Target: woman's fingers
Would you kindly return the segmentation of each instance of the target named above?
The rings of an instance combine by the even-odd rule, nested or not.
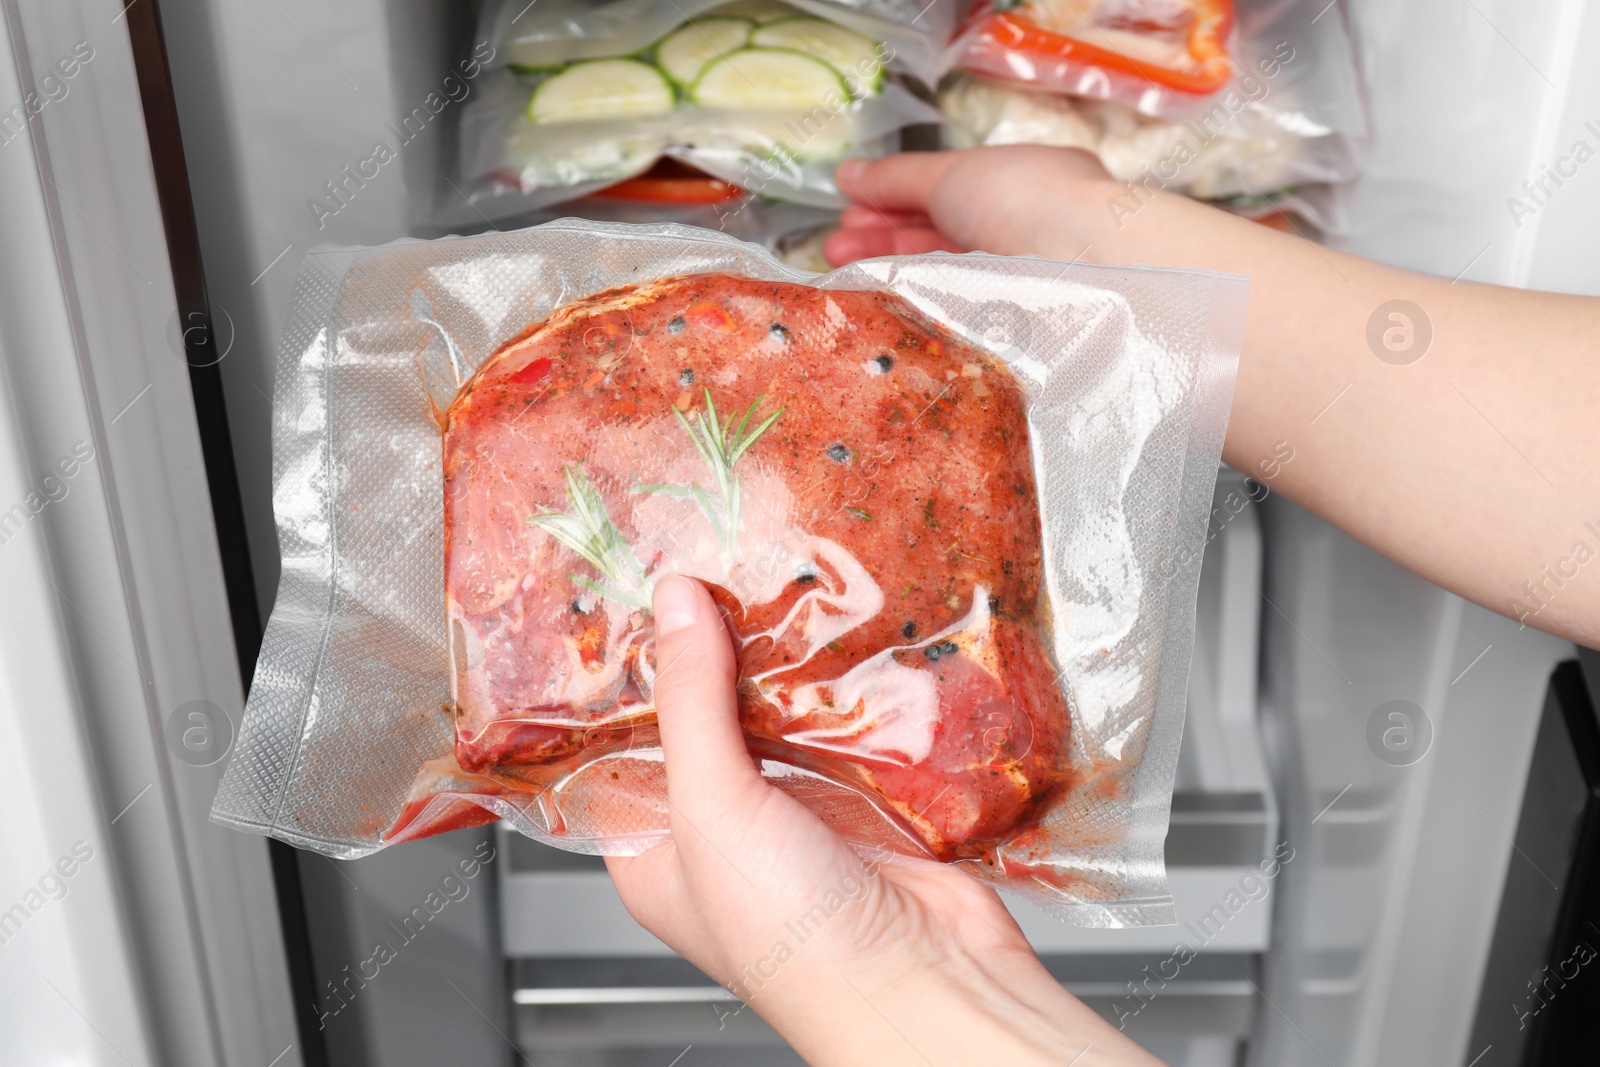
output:
[[[926,171],[942,171],[942,165],[930,165],[930,160],[945,157],[937,152],[915,152],[869,163],[864,160],[851,160],[837,168],[841,188],[850,193],[850,173],[855,174],[863,188],[896,190],[892,200],[905,206],[884,206],[861,197],[862,206],[846,207],[838,217],[838,229],[822,246],[822,254],[836,267],[876,256],[906,256],[933,251],[967,251],[938,230],[919,203],[905,202],[898,197],[918,197],[919,192],[901,187],[915,172],[915,166],[889,166],[897,159],[921,164]],[[888,174],[886,181],[880,181],[881,174]]]
[[[604,861],[608,872],[626,909],[639,924],[666,940],[672,937],[668,932],[681,918],[676,912],[684,904],[679,882],[680,876],[678,854],[671,840],[637,855],[627,856],[605,856]]]
[[[857,202],[878,211],[926,211],[934,188],[958,158],[954,152],[908,152],[873,161],[858,159],[844,161],[835,175],[841,192]]]
[[[736,667],[731,641],[719,611],[701,583],[679,576],[668,576],[656,584],[653,604],[656,627],[656,671],[654,695],[667,770],[668,796],[676,815],[701,825],[749,800],[754,791],[767,789],[746,747],[739,723],[734,683]]]
[[[933,225],[926,213],[915,211],[882,211],[860,206],[849,206],[840,213],[839,226],[843,229],[865,229],[928,228]]]
[[[830,265],[841,266],[859,260],[880,256],[913,254],[938,251],[962,252],[966,250],[935,229],[925,226],[913,228],[886,226],[842,229],[829,236],[824,245],[824,254]]]

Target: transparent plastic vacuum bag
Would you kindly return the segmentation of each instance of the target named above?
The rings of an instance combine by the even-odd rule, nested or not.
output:
[[[1067,84],[1050,77],[1050,66],[1015,54],[1005,64],[967,42],[955,48],[965,72],[949,76],[940,87],[939,103],[947,121],[943,138],[950,147],[1007,144],[1046,144],[1092,150],[1117,179],[1218,202],[1245,215],[1292,209],[1328,233],[1344,229],[1339,203],[1325,188],[1347,183],[1358,171],[1356,145],[1367,132],[1351,47],[1339,15],[1316,0],[1246,0],[1237,5],[1236,64],[1218,92],[1175,94],[1146,79],[1135,79],[1132,92],[1114,91],[1120,83],[1103,77]],[[1108,2],[1081,10],[1127,14],[1131,9]]]
[[[1151,114],[1171,115],[1192,106],[1194,101],[1226,87],[1235,71],[1234,0],[1013,0],[979,4],[955,48],[956,62],[963,69],[997,79],[1015,81],[1056,92],[1119,102]]]
[[[496,0],[486,6],[479,38],[494,41],[499,62],[527,70],[552,69],[577,61],[645,52],[688,21],[706,18],[743,20],[757,27],[802,16],[824,19],[888,46],[902,70],[931,85],[944,61],[943,49],[954,31],[956,5],[913,0],[675,0],[669,4],[653,0],[541,0],[534,6],[523,0]],[[698,39],[712,52],[729,50],[712,29]]]
[[[822,206],[844,206],[833,181],[833,169],[846,156],[880,156],[897,148],[897,132],[908,125],[938,123],[939,112],[889,77],[889,71],[930,70],[935,50],[926,29],[875,16],[862,7],[798,0],[793,6],[772,0],[664,5],[617,0],[596,6],[529,7],[513,2],[500,9],[489,30],[505,68],[488,74],[461,121],[461,175],[471,211],[503,217],[582,196],[641,174],[662,158],[672,158],[753,193]]]
[[[651,696],[658,670],[649,592],[669,572],[701,579],[725,611],[739,653],[741,724],[765,774],[872,856],[951,863],[1091,926],[1171,922],[1162,852],[1185,701],[1199,563],[1244,319],[1245,280],[1197,272],[1106,268],[973,254],[877,259],[819,276],[780,265],[767,251],[710,231],[563,220],[520,232],[312,253],[299,281],[275,399],[275,495],[285,567],[237,747],[216,802],[216,819],[340,857],[497,818],[550,845],[584,853],[637,854],[667,837],[666,781]]]
[[[1202,199],[1261,198],[1302,184],[1343,182],[1355,176],[1356,163],[1347,140],[1332,136],[1309,137],[1277,121],[1268,108],[1243,107],[1225,122],[1215,122],[1209,129],[1192,120],[1182,123],[1147,116],[1120,104],[1029,90],[966,75],[953,76],[940,93],[940,104],[947,121],[944,140],[952,148],[1010,144],[1040,144],[1082,148],[1094,153],[1117,180],[1139,182],[1153,175],[1159,187]]]
[[[1258,110],[1301,139],[1338,134],[1351,138],[1366,136],[1366,119],[1349,38],[1338,10],[1328,10],[1316,0],[1241,0],[1237,3],[1198,0],[1198,6],[1229,8],[1229,20],[1236,19],[1225,74],[1209,91],[1177,91],[1140,75],[1125,83],[1109,76],[1116,71],[1083,60],[1083,80],[1051,78],[1051,65],[1030,54],[1018,53],[1002,58],[974,49],[972,27],[951,47],[949,65],[996,82],[1095,101],[1112,101],[1175,124],[1192,120],[1213,125],[1245,109]],[[1075,19],[1104,11],[1126,11],[1126,6],[1107,0],[1097,5],[1075,6],[1065,0],[1061,10]],[[1155,75],[1149,60],[1131,57],[1135,69]],[[1174,14],[1188,10],[1181,1],[1170,6]],[[1026,4],[1004,14],[1026,14]],[[1106,43],[1096,29],[1087,36]],[[982,27],[981,17],[972,26]]]
[[[675,159],[752,194],[835,209],[846,204],[834,181],[834,170],[845,157],[881,157],[898,149],[897,132],[909,124],[940,122],[940,112],[893,82],[865,99],[823,98],[810,110],[704,108],[684,106],[650,117],[535,124],[526,117],[530,88],[525,78],[503,72],[483,75],[483,88],[462,118],[461,134],[463,175],[467,205],[455,215],[500,217],[530,211],[595,193],[648,171],[661,157]]]

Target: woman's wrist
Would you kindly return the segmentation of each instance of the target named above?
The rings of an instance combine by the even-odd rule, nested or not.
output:
[[[911,944],[852,961],[832,954],[796,963],[792,973],[764,986],[749,1002],[815,1067],[880,1067],[884,1064],[1003,1062],[1009,1064],[1073,1064],[1077,1067],[1130,1067],[1158,1064],[1119,1034],[1109,1041],[1105,1022],[1061,986],[1030,951],[1003,950],[976,956],[961,950],[938,949],[930,944]]]

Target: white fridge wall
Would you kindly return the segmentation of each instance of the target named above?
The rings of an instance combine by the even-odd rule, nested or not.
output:
[[[165,740],[165,723],[186,701],[209,700],[238,722],[242,696],[187,367],[177,337],[172,279],[128,38],[119,0],[7,0],[0,8],[0,108],[24,98],[64,56],[92,54],[47,105],[0,144],[0,394],[0,506],[12,520],[0,549],[0,712],[4,720],[0,804],[9,825],[0,841],[0,907],[23,924],[0,944],[0,1064],[70,1063],[166,1067],[296,1065],[298,1057],[275,894],[264,842],[223,830],[206,819],[220,771],[182,762]],[[55,902],[43,878],[79,840],[93,852]],[[94,459],[52,487],[43,478],[87,448]],[[17,529],[15,503],[30,517]]]
[[[1511,847],[1546,682],[1555,661],[1572,654],[1571,646],[1464,603],[1401,570],[1294,507],[1273,501],[1268,528],[1268,592],[1276,609],[1264,615],[1269,741],[1278,765],[1285,831],[1304,853],[1282,881],[1261,1029],[1251,1051],[1251,1065],[1460,1067],[1486,1050],[1466,1048],[1507,864],[1516,861]],[[1600,151],[1600,5],[1574,0],[1538,5],[1449,0],[1363,1],[1334,9],[1348,14],[1369,98],[1371,134],[1360,179],[1348,197],[1351,252],[1452,278],[1600,295],[1600,259],[1592,243],[1600,228],[1600,161],[1587,162],[1534,204],[1521,183],[1539,178],[1580,140]],[[1390,767],[1373,756],[1364,737],[1367,716],[1391,698],[1414,701],[1433,720],[1433,750],[1413,767]],[[1538,209],[1530,214],[1507,206],[1515,197]]]
[[[116,900],[116,882],[108,855],[103,802],[79,717],[66,712],[78,702],[63,604],[51,586],[50,546],[31,523],[19,530],[9,526],[0,550],[0,583],[6,613],[0,624],[0,808],[6,815],[0,822],[0,994],[8,1048],[0,1056],[5,1062],[111,1064],[122,1047],[141,1064],[149,1062],[150,1038],[137,997],[130,996],[136,966]],[[54,353],[69,357],[71,342],[59,298],[49,307],[46,293],[30,292],[13,267],[51,262],[51,232],[31,155],[23,143],[0,153],[0,194],[9,209],[0,213],[0,242],[7,251],[0,269],[0,361]],[[48,471],[58,456],[70,456],[84,429],[82,416],[51,427],[44,439],[22,420],[29,405],[7,375],[0,377],[0,509],[0,523],[40,488],[40,461]],[[95,492],[92,467],[69,484],[68,492],[39,523],[85,518],[84,500]],[[10,50],[0,51],[0,85],[16,83]],[[18,304],[35,303],[34,314],[19,314]]]
[[[1600,294],[1600,258],[1593,243],[1600,232],[1600,64],[1600,5],[1584,0],[1556,0],[1541,4],[1488,0],[1362,0],[1347,7],[1369,102],[1371,138],[1362,155],[1362,176],[1350,197],[1350,250],[1376,259],[1453,278],[1577,293]],[[1533,200],[1521,183],[1540,178],[1582,139],[1596,156],[1581,166],[1571,159],[1561,167],[1574,175],[1546,186],[1552,195]],[[1507,206],[1520,199],[1533,213]]]

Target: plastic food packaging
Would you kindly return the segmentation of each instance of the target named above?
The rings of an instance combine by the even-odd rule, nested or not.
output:
[[[1040,144],[1082,148],[1095,153],[1113,176],[1122,181],[1138,181],[1153,173],[1163,179],[1161,187],[1205,200],[1262,196],[1305,183],[1342,181],[1352,175],[1351,159],[1343,144],[1330,138],[1307,139],[1260,111],[1245,110],[1209,135],[1188,124],[1149,117],[1116,103],[1027,90],[970,76],[956,76],[941,90],[940,103],[947,120],[946,141],[953,148],[1007,144]]]
[[[1352,179],[1358,171],[1356,145],[1367,132],[1351,47],[1340,18],[1313,0],[1249,0],[1239,3],[1233,72],[1216,93],[1185,93],[1139,78],[1134,91],[1119,91],[1114,69],[1098,80],[1087,75],[1070,85],[1048,75],[1051,67],[1014,55],[1008,65],[971,46],[971,34],[955,49],[965,73],[951,76],[941,85],[940,106],[947,120],[944,139],[951,147],[1027,143],[1079,147],[1095,152],[1116,178],[1216,201],[1238,212],[1255,216],[1288,205],[1327,232],[1343,229],[1339,201],[1327,191]],[[1105,3],[1085,10],[1098,13],[1132,10]]]
[[[651,696],[657,672],[649,590],[664,573],[690,574],[712,589],[739,648],[741,721],[764,773],[871,856],[951,863],[1089,926],[1172,922],[1162,852],[1185,701],[1198,571],[1243,323],[1246,281],[1232,276],[969,255],[886,258],[819,275],[784,266],[765,250],[704,229],[560,221],[518,232],[312,253],[299,281],[275,399],[275,492],[285,568],[239,739],[214,809],[217,820],[341,857],[496,818],[541,841],[577,852],[633,855],[666,837],[665,779]]]
[[[675,0],[667,5],[654,0],[541,0],[535,8],[516,0],[499,0],[486,6],[480,36],[499,42],[497,61],[527,69],[550,69],[575,61],[641,53],[662,40],[686,22],[705,15],[742,19],[760,25],[797,16],[809,16],[833,22],[866,37],[887,43],[901,68],[930,85],[943,60],[943,48],[954,32],[955,6],[917,0]]]
[[[821,239],[838,227],[838,209],[773,199],[735,189],[732,196],[714,187],[703,177],[658,164],[646,174],[590,195],[577,202],[555,205],[518,217],[524,227],[576,216],[593,221],[635,224],[672,223],[720,231],[726,235],[772,248],[785,262],[821,273],[832,268],[821,258]],[[686,195],[673,195],[672,185],[681,179]],[[797,246],[806,238],[815,238],[801,254]]]
[[[552,4],[532,7],[513,1],[492,7],[485,32],[499,43],[494,54],[506,65],[484,76],[480,91],[462,116],[460,135],[464,205],[446,201],[447,216],[476,212],[504,216],[579,197],[641,175],[663,158],[680,161],[743,190],[811,204],[842,206],[831,173],[846,155],[881,155],[896,148],[896,132],[907,125],[939,122],[938,112],[888,76],[888,72],[917,70],[930,77],[937,56],[930,26],[890,19],[894,4],[860,8],[811,0],[737,0],[731,3],[686,2],[670,5],[621,0],[599,5]]]
[[[1235,74],[1234,0],[1021,0],[1017,3],[981,4],[958,44],[958,63],[963,69],[997,79],[1016,81],[1057,92],[1120,102],[1150,114],[1172,114],[1227,86]]]

